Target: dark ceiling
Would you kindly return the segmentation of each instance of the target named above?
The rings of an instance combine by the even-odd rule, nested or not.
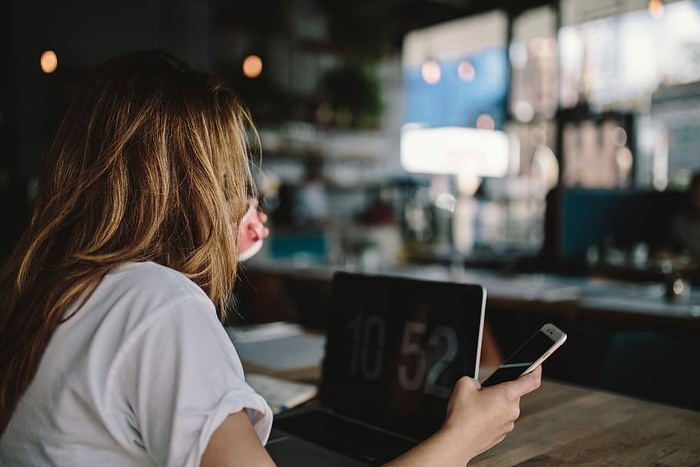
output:
[[[499,8],[514,16],[531,8],[544,5],[555,5],[557,0],[398,0],[397,15],[399,19],[395,26],[393,43],[399,45],[406,33],[412,30],[490,10]]]
[[[398,49],[406,33],[412,30],[498,8],[514,15],[531,8],[544,5],[556,5],[558,0],[345,0],[312,0],[318,9],[328,18],[330,39],[333,47],[350,50],[354,52],[379,52],[383,49],[389,48]],[[284,26],[290,15],[288,10],[292,4],[286,0],[274,0],[243,2],[228,2],[221,0],[219,10],[222,14],[218,21],[234,24],[262,35],[278,33]]]

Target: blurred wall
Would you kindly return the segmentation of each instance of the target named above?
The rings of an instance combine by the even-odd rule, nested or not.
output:
[[[197,66],[208,67],[211,61],[210,42],[211,0],[122,0],[118,2],[103,2],[87,0],[10,0],[0,5],[0,56],[3,60],[0,70],[0,197],[0,208],[4,217],[0,248],[0,258],[5,256],[26,224],[33,192],[40,170],[42,157],[75,86],[90,68],[119,53],[135,49],[164,48]],[[44,74],[40,67],[40,56],[46,50],[54,50],[58,57],[58,67],[54,73]]]
[[[42,154],[59,119],[72,89],[86,70],[114,55],[128,50],[152,48],[164,48],[198,66],[208,66],[210,61],[209,44],[210,27],[209,0],[124,0],[117,2],[98,2],[87,0],[72,0],[57,2],[49,0],[13,0],[13,32],[15,49],[10,68],[13,72],[15,85],[14,99],[17,144],[15,154],[17,176],[30,179],[38,173]],[[41,73],[39,59],[43,51],[51,49],[57,53],[59,62],[56,72],[52,74]]]

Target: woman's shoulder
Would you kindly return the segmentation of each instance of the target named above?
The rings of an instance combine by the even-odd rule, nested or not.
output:
[[[115,342],[126,342],[128,336],[141,335],[146,332],[154,332],[163,327],[170,329],[180,315],[197,316],[213,323],[217,322],[216,311],[213,303],[200,287],[183,274],[173,269],[151,262],[135,262],[122,265],[110,271],[81,307],[75,319],[70,319],[66,330],[84,327],[84,332],[90,334],[101,328],[109,328]]]
[[[118,281],[122,281],[131,282],[135,285],[140,284],[150,287],[156,286],[182,288],[199,292],[204,293],[201,288],[183,273],[169,267],[153,262],[147,261],[145,262],[132,262],[121,265],[110,272],[107,276]]]
[[[109,273],[99,288],[109,295],[124,297],[130,297],[140,302],[147,301],[153,306],[162,306],[187,299],[198,299],[210,302],[209,298],[199,286],[184,274],[171,268],[152,262],[133,262],[119,266]]]

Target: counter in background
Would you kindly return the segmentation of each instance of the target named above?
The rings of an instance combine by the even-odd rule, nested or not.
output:
[[[485,269],[458,269],[448,266],[427,266],[379,267],[366,271],[367,273],[386,274],[479,284],[487,289],[487,308],[501,308],[520,311],[559,313],[560,318],[623,324],[639,327],[697,333],[700,329],[700,290],[694,290],[690,287],[682,294],[672,299],[666,298],[663,283],[634,283],[587,277],[562,276],[553,274],[505,274]],[[323,316],[313,317],[312,312],[325,313],[325,302],[333,272],[340,270],[357,270],[336,266],[326,266],[313,263],[301,265],[290,262],[255,260],[246,265],[242,272],[245,282],[265,277],[269,280],[280,281],[292,287],[315,289],[317,299],[313,307],[311,303],[278,303],[274,308],[281,308],[276,311],[255,309],[264,314],[281,314],[273,319],[266,319],[262,315],[262,321],[311,319],[312,323],[302,323],[323,325]],[[278,298],[293,301],[294,292],[290,290],[288,296]],[[304,294],[300,289],[298,299]]]
[[[549,274],[501,274],[492,270],[458,269],[442,266],[422,266],[379,268],[367,272],[401,275],[482,284],[487,290],[486,321],[482,364],[497,363],[545,322],[553,322],[570,334],[566,345],[548,360],[544,370],[546,376],[562,381],[611,390],[643,398],[700,410],[700,385],[687,370],[687,363],[700,353],[700,291],[692,290],[672,301],[666,299],[659,284],[636,284],[582,277],[560,276]],[[238,288],[238,309],[246,322],[294,321],[311,328],[325,329],[332,274],[340,268],[315,264],[296,265],[290,262],[269,261],[259,257],[243,266]]]

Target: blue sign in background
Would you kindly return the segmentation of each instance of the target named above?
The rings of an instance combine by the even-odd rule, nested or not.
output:
[[[506,105],[508,82],[508,61],[506,48],[493,46],[473,54],[438,60],[441,72],[440,80],[434,84],[427,83],[422,77],[420,65],[404,69],[405,115],[405,123],[415,123],[430,127],[456,126],[474,128],[478,117],[483,114],[489,115],[495,121],[495,129],[503,129],[506,117]],[[458,71],[459,64],[466,60],[471,64],[475,71],[473,79],[466,81],[460,78]]]

